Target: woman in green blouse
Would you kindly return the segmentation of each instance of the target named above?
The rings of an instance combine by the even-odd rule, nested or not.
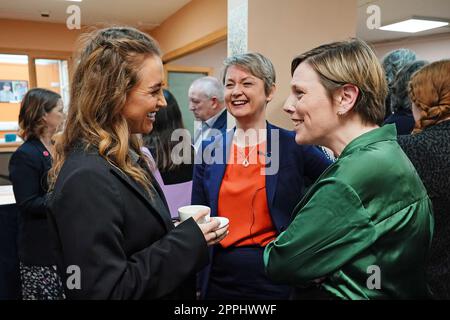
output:
[[[380,128],[378,124],[383,121],[386,86],[384,74],[373,51],[362,41],[356,39],[320,46],[297,57],[292,61],[292,93],[296,98],[296,105],[283,108],[290,114],[295,127],[297,143],[322,145],[331,148],[338,160],[326,170],[308,192],[294,210],[294,219],[288,228],[265,248],[264,259],[267,274],[275,281],[297,286],[298,297],[314,298],[319,296],[340,299],[406,299],[427,298],[429,294],[424,270],[433,230],[432,206],[426,191],[414,168],[397,143],[395,126],[389,125]]]

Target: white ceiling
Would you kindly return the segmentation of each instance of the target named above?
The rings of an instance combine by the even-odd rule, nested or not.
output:
[[[192,0],[84,0],[81,2],[75,2],[63,0],[0,0],[0,18],[37,21],[59,23],[65,23],[69,15],[65,12],[70,5],[76,5],[80,7],[81,15],[81,24],[85,25],[102,23],[115,24],[125,24],[134,26],[149,30],[157,26],[185,5]],[[49,12],[51,17],[47,18],[41,17],[41,12]]]
[[[78,5],[81,10],[81,23],[85,25],[102,23],[113,24],[126,24],[149,30],[157,26],[192,0],[84,0],[80,2],[71,2],[64,0],[0,0],[0,18],[54,22],[64,23],[69,16],[66,12],[68,5]],[[369,16],[365,11],[369,5],[378,5],[381,10],[381,21],[383,25],[414,16],[421,16],[438,18],[450,20],[450,0],[358,0],[358,13],[357,36],[369,42],[378,42],[432,34],[450,32],[450,27],[443,27],[438,29],[412,34],[368,29],[366,22]],[[50,18],[41,18],[41,12],[50,12]],[[279,0],[272,0],[278,3]]]
[[[369,16],[366,12],[368,5],[376,5],[380,7],[381,13],[381,25],[384,25],[400,21],[413,16],[417,16],[434,18],[438,18],[450,21],[450,0],[358,0],[358,13],[357,36],[367,41],[372,43],[397,39],[402,39],[410,37],[415,37],[441,33],[446,33],[450,32],[450,27],[444,27],[412,34],[408,33],[384,31],[380,30],[370,30],[366,23]]]

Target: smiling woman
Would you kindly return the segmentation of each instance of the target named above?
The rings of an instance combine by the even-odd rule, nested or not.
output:
[[[425,276],[425,264],[433,228],[431,202],[422,183],[412,165],[397,143],[395,126],[389,125],[379,128],[377,124],[383,120],[386,89],[386,81],[377,57],[366,43],[357,39],[323,45],[298,56],[292,62],[292,92],[295,99],[295,106],[291,102],[285,109],[290,115],[295,125],[297,143],[317,143],[330,148],[338,158],[323,174],[296,206],[293,220],[289,227],[265,248],[264,257],[265,268],[270,278],[279,283],[288,283],[297,286],[296,297],[310,299],[316,298],[341,299],[413,299],[429,297],[429,292]],[[379,270],[382,281],[380,286],[372,287],[370,270]]]
[[[156,111],[167,106],[162,90],[163,70],[158,45],[151,37],[133,28],[119,27],[99,30],[88,35],[75,70],[72,85],[67,127],[57,142],[56,160],[51,172],[51,184],[52,192],[49,198],[49,215],[57,249],[56,256],[65,284],[68,276],[65,271],[76,265],[81,272],[80,289],[65,288],[68,299],[149,299],[166,298],[195,299],[195,275],[208,261],[207,246],[219,242],[226,236],[227,227],[218,229],[219,222],[195,223],[207,213],[200,213],[174,228],[165,199],[151,172],[148,159],[142,154],[140,134],[152,131]]]
[[[161,108],[165,107],[166,103],[164,98],[162,98],[162,89],[163,81],[162,77],[163,73],[163,68],[161,60],[157,57],[152,57],[152,56],[145,59],[139,75],[140,81],[138,85],[130,92],[122,112],[123,115],[127,121],[130,133],[134,134],[138,133],[147,134],[152,130],[155,119],[155,113]]]
[[[300,146],[295,143],[293,132],[276,127],[266,121],[266,109],[275,92],[275,70],[270,60],[258,52],[232,56],[226,60],[223,80],[225,88],[225,102],[228,110],[236,119],[236,127],[211,142],[215,149],[229,151],[227,160],[214,165],[209,159],[194,167],[192,203],[211,206],[211,215],[228,218],[230,226],[230,234],[213,250],[211,266],[201,274],[202,297],[209,299],[288,299],[290,291],[289,286],[274,284],[264,273],[262,254],[265,246],[286,228],[298,197],[302,195],[308,182],[316,180],[330,163],[323,153],[315,146]],[[279,161],[275,171],[271,168],[275,161]],[[205,151],[211,146],[205,146],[210,142],[204,142]],[[271,166],[265,165],[270,162]]]

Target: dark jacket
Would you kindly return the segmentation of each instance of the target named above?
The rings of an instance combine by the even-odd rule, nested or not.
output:
[[[415,167],[425,186],[433,205],[434,216],[435,220],[435,229],[431,247],[429,263],[427,270],[430,286],[433,293],[436,298],[445,299],[450,299],[450,142],[450,120],[438,124],[427,128],[420,133],[407,136],[399,136],[397,140]]]
[[[18,249],[19,260],[26,265],[49,266],[55,263],[52,252],[46,210],[47,174],[52,164],[51,155],[39,139],[29,139],[20,146],[12,156],[9,164],[10,180],[12,181],[14,194],[20,214],[19,219]]]
[[[206,242],[202,233],[192,218],[175,228],[172,223],[165,199],[159,186],[153,181],[151,198],[140,185],[116,167],[110,164],[94,150],[86,152],[76,148],[66,160],[59,174],[54,190],[49,198],[49,215],[56,238],[58,265],[65,273],[71,265],[79,266],[81,273],[81,289],[65,290],[68,299],[195,299],[195,273],[208,263],[208,252]],[[72,274],[62,274],[63,282]]]
[[[159,167],[158,170],[159,170],[164,183],[164,184],[169,185],[179,184],[185,182],[192,181],[193,170],[194,164],[193,165],[194,159],[194,149],[192,145],[191,148],[192,153],[189,163],[183,163],[174,169],[167,171],[162,171]],[[156,153],[157,155],[156,147],[152,145],[149,145],[148,148],[153,158],[155,158]]]
[[[222,112],[222,113],[213,124],[212,128],[219,130],[223,133],[225,133],[227,128],[227,112],[226,110]]]
[[[411,133],[414,128],[415,122],[414,118],[410,110],[400,110],[396,112],[387,117],[383,124],[383,125],[388,124],[395,124],[397,130],[397,134],[400,135],[406,135]]]
[[[278,170],[273,174],[267,174],[272,169],[266,169],[266,184],[267,201],[270,214],[274,226],[279,233],[286,229],[291,221],[291,215],[295,206],[300,200],[305,191],[306,179],[312,184],[332,162],[315,146],[298,145],[295,141],[295,133],[267,123],[267,156],[272,158],[270,165],[274,167],[274,161],[278,161]],[[197,158],[194,168],[192,199],[192,204],[208,205],[211,209],[211,216],[217,216],[219,192],[221,184],[226,168],[226,162],[207,164],[211,160]],[[230,130],[219,137],[214,137],[212,144],[204,143],[203,152],[208,155],[210,149],[221,150],[226,159],[232,145],[234,131]],[[202,287],[202,296],[206,294],[211,263],[202,274],[200,282]],[[272,137],[276,132],[279,138],[274,137],[274,145],[272,145]]]

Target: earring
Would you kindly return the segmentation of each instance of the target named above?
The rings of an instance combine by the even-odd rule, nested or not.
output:
[[[345,115],[345,112],[341,111],[338,111],[336,114],[340,117]]]

